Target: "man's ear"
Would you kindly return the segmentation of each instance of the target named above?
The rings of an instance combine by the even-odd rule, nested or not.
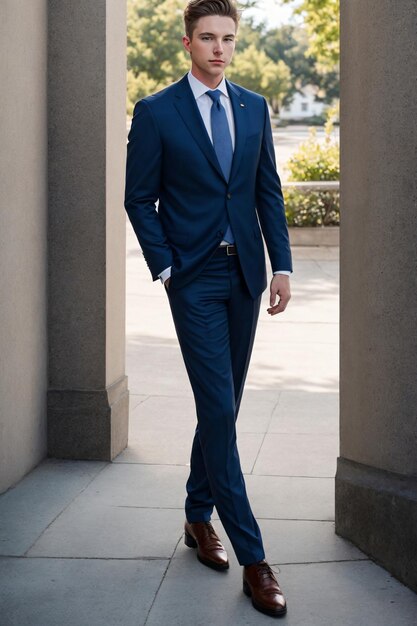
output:
[[[185,49],[185,50],[191,54],[191,52],[189,48],[190,46],[191,41],[187,35],[184,35],[182,38],[182,42]]]

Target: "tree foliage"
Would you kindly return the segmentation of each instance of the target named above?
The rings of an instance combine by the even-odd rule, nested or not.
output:
[[[325,103],[331,103],[339,94],[339,77],[337,72],[333,71],[318,72],[315,58],[308,51],[309,46],[307,33],[305,27],[297,25],[286,24],[279,27],[266,31],[262,38],[261,45],[265,52],[274,61],[282,60],[289,67],[291,75],[291,88],[282,104],[289,104],[294,93],[306,85],[315,85],[318,89],[318,98]]]
[[[309,45],[307,54],[312,55],[316,60],[319,71],[334,71],[339,63],[340,51],[339,41],[340,35],[340,21],[339,17],[340,5],[340,0],[300,0],[300,2],[294,9],[294,13],[302,16],[307,30]],[[280,0],[282,3],[287,4],[295,0]]]
[[[161,89],[180,78],[189,69],[189,59],[182,45],[181,38],[184,33],[182,16],[184,8],[184,0],[162,0],[158,3],[153,0],[128,0],[127,68],[128,72],[127,82],[128,90],[128,112],[131,113],[135,101],[153,92]]]
[[[253,42],[241,52],[236,52],[233,59],[232,63],[227,70],[227,75],[229,79],[240,84],[250,90],[263,94],[277,110],[283,99],[287,94],[291,87],[291,78],[290,71],[283,61],[279,60],[278,62],[273,61],[263,50],[259,50]]]

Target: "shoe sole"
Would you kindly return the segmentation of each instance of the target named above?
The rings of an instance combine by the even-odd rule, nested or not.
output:
[[[269,616],[274,617],[281,617],[287,613],[287,606],[286,606],[279,610],[272,610],[262,606],[257,603],[252,597],[252,593],[248,584],[243,580],[243,592],[251,599],[253,607],[258,611]]]
[[[197,551],[197,557],[200,562],[204,565],[208,567],[217,571],[225,571],[229,569],[229,563],[224,564],[224,565],[216,563],[212,561],[207,560],[201,557]],[[187,547],[194,548],[194,549],[199,547],[196,541],[189,533],[185,532],[184,538],[184,542]]]

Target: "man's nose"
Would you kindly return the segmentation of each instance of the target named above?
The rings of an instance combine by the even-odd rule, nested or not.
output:
[[[215,43],[214,52],[217,54],[223,54],[223,46],[221,41],[216,41]]]

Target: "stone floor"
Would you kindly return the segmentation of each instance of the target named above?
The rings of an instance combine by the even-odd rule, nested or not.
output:
[[[184,490],[194,421],[193,399],[177,343],[165,293],[159,282],[153,283],[132,234],[128,228],[128,257],[127,366],[131,396],[130,445],[112,463],[47,459],[17,485],[0,497],[0,622],[2,626],[175,626],[261,625],[273,620],[255,611],[241,589],[241,571],[219,521],[214,522],[229,550],[231,569],[220,574],[202,566],[184,544],[182,535]],[[280,620],[289,626],[411,626],[417,624],[417,596],[350,543],[334,534],[334,479],[338,449],[338,250],[326,248],[294,248],[293,298],[287,311],[274,319],[267,316],[267,293],[262,307],[254,351],[238,424],[240,449],[249,495],[264,536],[267,558],[276,571],[288,603],[288,614]]]

